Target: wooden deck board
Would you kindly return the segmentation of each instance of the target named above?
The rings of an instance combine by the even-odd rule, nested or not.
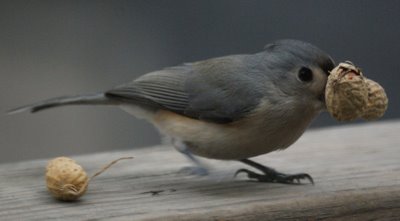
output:
[[[245,166],[237,162],[221,161],[202,159],[211,168],[211,175],[207,177],[186,176],[177,172],[181,167],[189,165],[186,159],[169,146],[160,146],[124,151],[77,156],[73,157],[91,174],[103,165],[114,159],[124,156],[135,156],[133,160],[122,161],[92,181],[86,194],[78,202],[68,203],[56,201],[47,192],[44,182],[44,169],[48,159],[4,164],[0,164],[0,220],[169,220],[295,220],[299,219],[318,220],[352,219],[357,220],[373,219],[392,220],[400,219],[400,121],[385,121],[365,124],[310,130],[296,143],[286,151],[276,152],[253,159],[287,173],[306,172],[312,175],[316,184],[290,185],[248,182],[243,174],[233,179],[233,172]],[[159,192],[153,196],[152,191]]]

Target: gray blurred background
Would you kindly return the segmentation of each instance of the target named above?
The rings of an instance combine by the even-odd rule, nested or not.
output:
[[[4,113],[8,109],[55,96],[67,95],[101,91],[130,80],[147,72],[186,62],[237,53],[253,53],[261,50],[266,43],[283,38],[294,38],[311,42],[328,52],[337,61],[351,60],[361,67],[367,76],[378,81],[385,87],[390,100],[390,105],[384,119],[400,118],[399,106],[400,64],[399,60],[400,44],[400,1],[317,1],[213,0],[191,1],[184,0],[166,1],[124,1],[120,0],[98,1],[2,1],[0,4],[0,111]],[[54,109],[32,115],[27,113],[10,116],[0,115],[0,162],[6,162],[110,150],[118,150],[158,144],[161,139],[150,124],[136,119],[116,108],[81,106]],[[325,113],[314,121],[312,127],[340,125]]]

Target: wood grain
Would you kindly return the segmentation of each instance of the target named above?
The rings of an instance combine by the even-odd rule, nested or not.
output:
[[[255,160],[287,173],[306,172],[311,174],[316,182],[315,186],[309,184],[299,185],[289,185],[249,182],[243,174],[233,179],[233,172],[245,166],[238,162],[218,161],[202,159],[211,169],[211,175],[207,177],[190,176],[178,173],[180,168],[189,165],[187,161],[170,146],[160,146],[124,151],[77,156],[72,157],[91,174],[111,160],[124,156],[134,156],[135,159],[121,162],[93,180],[86,195],[76,202],[66,203],[55,200],[48,194],[44,182],[45,165],[48,159],[6,164],[0,164],[0,220],[221,220],[392,220],[400,220],[400,121],[381,122],[313,130],[308,131],[300,140],[287,150],[253,158]]]

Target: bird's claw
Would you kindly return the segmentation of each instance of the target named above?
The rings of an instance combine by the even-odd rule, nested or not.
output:
[[[276,171],[263,174],[261,174],[251,171],[247,169],[241,169],[237,170],[234,176],[236,177],[239,173],[246,173],[249,179],[255,179],[260,182],[271,182],[275,183],[294,184],[301,184],[301,180],[305,179],[309,181],[310,181],[310,183],[314,185],[314,183],[313,179],[310,175],[306,173],[292,174],[285,174],[277,172]]]

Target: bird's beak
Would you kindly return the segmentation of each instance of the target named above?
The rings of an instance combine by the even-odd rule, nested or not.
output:
[[[323,108],[325,111],[326,107],[325,94],[326,93],[322,93],[318,98],[318,100],[323,104]]]
[[[318,97],[318,101],[319,100],[324,103],[325,103],[325,93],[323,93]]]

